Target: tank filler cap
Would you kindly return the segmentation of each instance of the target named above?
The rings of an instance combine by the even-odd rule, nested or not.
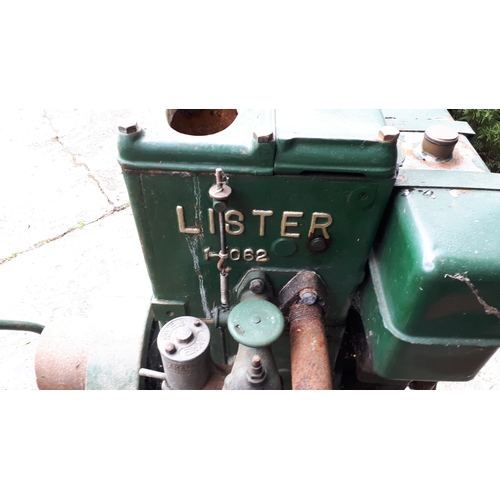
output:
[[[254,299],[256,300],[246,300],[234,307],[229,316],[228,321],[228,328],[231,334],[236,341],[248,347],[264,347],[269,345],[276,341],[281,335],[285,327],[285,323],[283,315],[279,309],[273,304],[265,300]]]
[[[170,360],[174,362],[180,362],[191,361],[195,359],[208,348],[210,340],[210,333],[207,325],[197,318],[185,316],[177,318],[169,322],[163,327],[158,336],[158,346],[161,352]]]
[[[444,125],[434,125],[426,129],[422,143],[422,151],[424,155],[427,154],[439,159],[448,160],[452,158],[454,149],[459,139],[458,133],[451,127]]]

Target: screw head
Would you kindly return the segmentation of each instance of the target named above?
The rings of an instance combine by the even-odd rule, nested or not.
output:
[[[393,143],[397,141],[399,137],[400,133],[399,129],[396,128],[391,126],[385,126],[380,129],[380,130],[378,134],[378,137],[382,142]]]
[[[131,125],[125,126],[119,126],[118,129],[120,133],[127,135],[131,135],[135,134],[140,131],[140,126],[136,123]]]
[[[305,289],[300,292],[299,296],[302,302],[306,305],[314,305],[317,301],[318,297],[316,291],[312,289]]]
[[[260,279],[255,279],[250,282],[250,283],[249,287],[250,291],[256,294],[262,294],[264,291],[266,287],[264,280]]]
[[[174,354],[176,351],[176,347],[172,342],[168,342],[165,348],[165,349],[168,354]]]

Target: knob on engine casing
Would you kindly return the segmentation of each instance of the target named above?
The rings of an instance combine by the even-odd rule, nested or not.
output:
[[[280,337],[284,329],[285,323],[283,315],[275,305],[265,300],[256,299],[252,300],[245,300],[237,305],[231,312],[228,319],[228,328],[233,338],[239,342],[238,352],[231,372],[225,379],[223,389],[228,390],[264,389],[271,390],[278,390],[282,388],[282,381],[277,369],[270,345]]]

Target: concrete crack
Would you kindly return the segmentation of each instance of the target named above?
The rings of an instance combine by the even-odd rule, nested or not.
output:
[[[62,148],[64,152],[70,155],[72,163],[77,167],[83,167],[87,172],[88,177],[94,181],[101,193],[112,207],[117,208],[114,204],[109,198],[96,177],[91,173],[90,169],[86,163],[78,161],[76,155],[68,147],[64,145],[59,136],[57,131],[53,125],[51,118],[47,114],[46,110],[44,110],[43,117],[48,120],[49,124],[53,131],[56,135],[52,140],[53,142],[57,142]]]
[[[73,232],[81,229],[95,223],[100,221],[114,214],[122,211],[130,207],[130,203],[125,204],[118,207],[113,206],[113,208],[101,216],[94,220],[86,223],[80,222],[75,226],[72,227],[60,234],[54,237],[38,242],[26,249],[15,253],[9,256],[4,258],[0,258],[0,265],[10,261],[22,254],[26,253],[39,248],[51,242],[56,241]]]
[[[466,275],[468,274],[464,272],[465,276],[461,274],[457,273],[454,275],[445,274],[444,277],[454,279],[462,282],[466,284],[471,290],[476,297],[478,301],[483,307],[487,315],[494,315],[500,319],[500,310],[486,303],[482,297],[480,296],[478,291]]]

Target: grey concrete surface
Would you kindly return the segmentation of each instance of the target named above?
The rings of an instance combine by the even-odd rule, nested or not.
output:
[[[116,131],[119,120],[126,121],[132,114],[140,121],[152,115],[152,123],[164,119],[161,110],[155,112],[122,110],[13,110],[1,111],[0,140],[3,162],[1,167],[0,196],[0,318],[26,320],[44,324],[63,318],[102,317],[102,321],[110,321],[108,305],[122,297],[143,299],[151,293],[150,286],[124,183],[116,158]],[[34,359],[39,335],[31,333],[0,331],[0,389],[37,389],[34,368]],[[471,383],[440,383],[437,389],[498,389],[500,378],[500,354],[497,354]]]

